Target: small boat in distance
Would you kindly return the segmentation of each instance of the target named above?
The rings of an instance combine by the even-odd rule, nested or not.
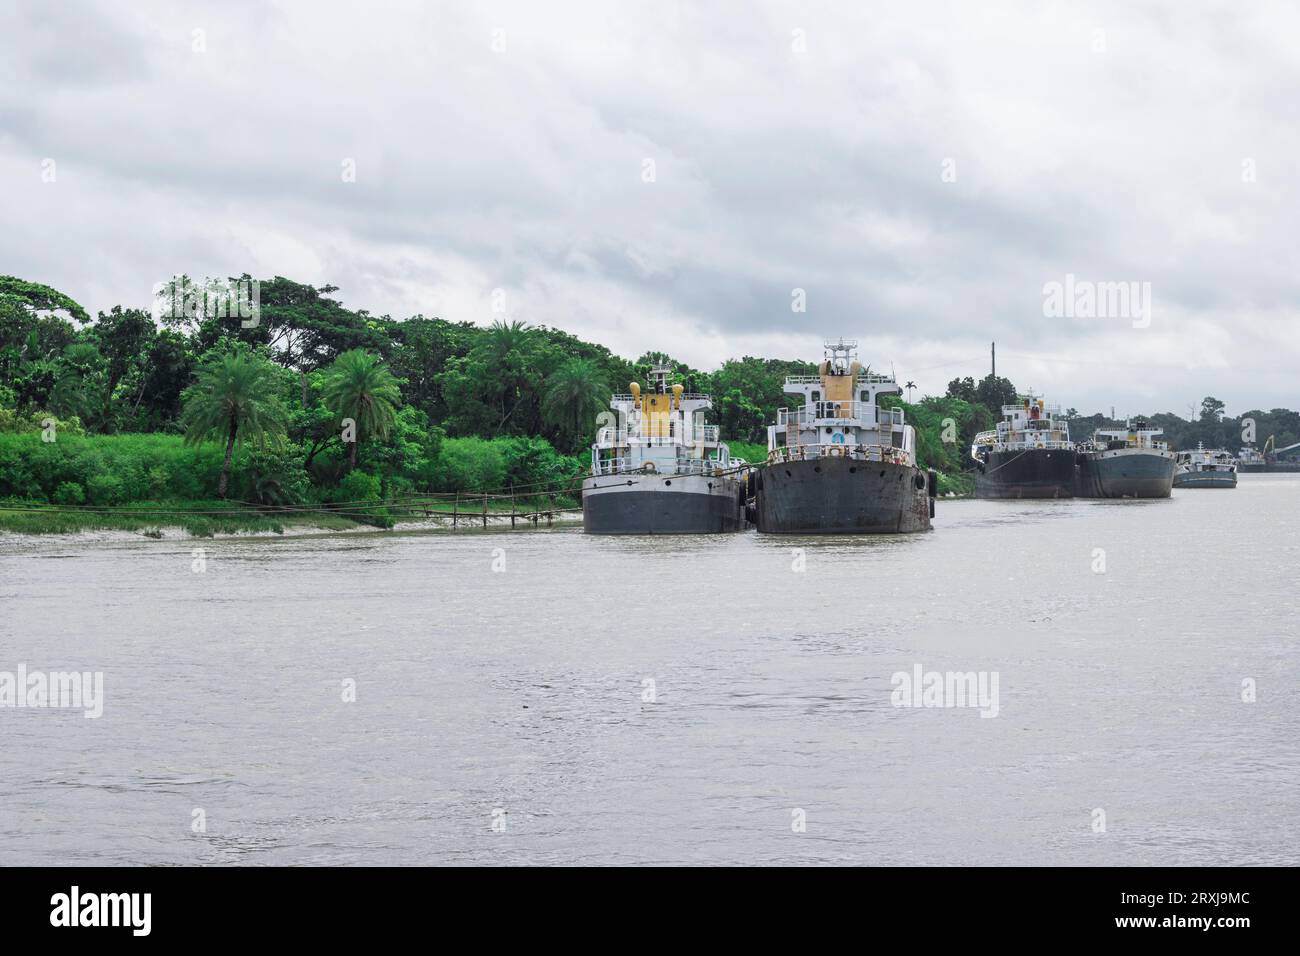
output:
[[[804,396],[802,408],[779,409],[776,423],[768,426],[768,464],[753,475],[755,524],[760,532],[794,534],[874,534],[924,531],[930,529],[936,478],[917,467],[915,430],[904,422],[904,410],[880,407],[878,397],[902,392],[894,378],[863,369],[854,353],[856,341],[826,342],[824,359],[816,376],[792,376],[785,378],[784,393]]]
[[[1068,423],[1059,417],[1059,406],[1045,404],[1042,399],[1030,394],[1020,397],[1020,403],[1002,406],[1003,419],[995,429],[975,435],[970,453],[976,464],[976,498],[1068,498],[1074,495],[1076,480],[1076,451],[1070,439]]]
[[[1175,453],[1169,450],[1167,443],[1156,439],[1163,434],[1162,429],[1152,428],[1145,419],[1137,418],[1127,422],[1125,429],[1097,429],[1090,440],[1079,444],[1076,495],[1089,498],[1170,498],[1175,469]]]
[[[1174,488],[1235,488],[1237,484],[1237,460],[1225,449],[1206,449],[1199,442],[1197,449],[1178,453],[1173,483]]]
[[[719,440],[718,426],[704,424],[704,413],[713,406],[708,395],[685,393],[682,385],[668,383],[673,372],[664,366],[652,369],[648,388],[643,392],[639,384],[630,384],[630,394],[614,395],[610,403],[618,424],[600,429],[592,449],[592,475],[583,482],[582,501],[584,531],[594,534],[683,534],[742,531],[745,526],[745,467],[731,461],[728,446]]]

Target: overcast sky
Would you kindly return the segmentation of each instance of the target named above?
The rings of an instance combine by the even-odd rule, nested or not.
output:
[[[117,303],[147,307],[152,286],[173,274],[276,276],[337,285],[344,304],[382,314],[491,322],[494,289],[504,289],[504,317],[560,327],[631,357],[657,348],[706,370],[742,354],[819,359],[822,336],[857,336],[862,359],[940,394],[951,377],[987,373],[989,341],[998,341],[998,372],[1079,410],[1178,411],[1213,393],[1233,411],[1300,404],[1298,125],[1300,10],[1288,4],[985,3],[797,4],[543,3],[227,3],[6,3],[0,13],[0,271],[57,286],[95,312]],[[1150,282],[1151,316],[1044,315],[1046,283]]]

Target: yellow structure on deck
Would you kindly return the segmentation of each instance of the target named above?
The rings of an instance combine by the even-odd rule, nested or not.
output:
[[[678,424],[684,420],[681,414],[683,387],[680,383],[671,386],[671,393],[655,391],[647,392],[643,395],[639,383],[634,382],[629,385],[634,405],[642,414],[641,433],[644,438],[670,438],[679,435]]]

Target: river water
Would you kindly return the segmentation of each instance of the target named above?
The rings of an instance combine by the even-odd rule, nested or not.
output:
[[[1247,474],[1236,490],[1178,490],[1170,501],[940,502],[933,532],[902,537],[802,539],[756,535],[637,539],[586,537],[578,530],[387,533],[246,539],[0,537],[0,671],[103,671],[104,705],[98,720],[71,709],[0,708],[0,864],[971,864],[1300,864],[1300,680],[1296,622],[1300,620],[1300,477]],[[997,676],[997,709],[894,706],[892,675],[916,669]]]

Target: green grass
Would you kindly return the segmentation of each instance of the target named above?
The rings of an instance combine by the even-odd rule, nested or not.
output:
[[[324,513],[267,514],[221,501],[143,502],[97,510],[65,508],[38,503],[10,500],[0,503],[0,531],[28,534],[63,534],[94,530],[136,531],[152,536],[165,529],[179,528],[196,537],[210,537],[214,535],[259,532],[282,533],[287,526],[327,530],[343,530],[362,526],[360,522],[349,517]]]
[[[276,512],[273,508],[262,511],[224,501],[145,501],[101,509],[62,507],[17,499],[0,500],[0,531],[27,534],[64,534],[96,530],[116,530],[137,532],[156,537],[164,529],[181,529],[196,537],[257,532],[283,533],[286,527],[319,530],[348,530],[366,526],[390,528],[398,521],[416,521],[433,514],[443,518],[457,512],[455,501],[435,501],[413,507],[376,501],[372,504],[342,506],[347,514],[331,514],[327,504],[319,511]],[[569,497],[532,499],[518,498],[515,504],[517,512],[538,512],[576,508],[576,502]],[[482,516],[482,499],[466,496],[460,501],[459,514],[462,522],[471,522]],[[488,516],[508,515],[512,509],[509,499],[488,500]]]

